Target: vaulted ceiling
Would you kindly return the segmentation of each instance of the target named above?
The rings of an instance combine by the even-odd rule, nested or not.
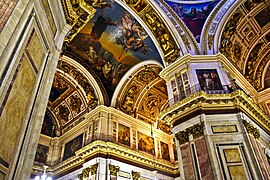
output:
[[[46,119],[57,125],[57,135],[64,133],[83,120],[83,116],[98,105],[112,106],[136,118],[146,122],[158,124],[160,129],[169,132],[167,127],[161,124],[156,117],[158,113],[167,107],[168,98],[165,81],[159,77],[159,72],[178,58],[186,54],[200,55],[222,53],[230,60],[254,87],[258,92],[270,87],[270,70],[269,66],[270,48],[270,1],[256,0],[237,1],[217,0],[180,1],[168,0],[137,0],[133,1],[127,0],[104,1],[78,0],[61,0],[67,22],[70,26],[70,32],[65,39],[62,56],[59,62],[48,104]]]

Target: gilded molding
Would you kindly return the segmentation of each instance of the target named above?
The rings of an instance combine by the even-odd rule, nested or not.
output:
[[[66,38],[65,37],[65,42],[64,46],[67,46],[68,44],[79,32],[89,21],[94,15],[96,11],[96,9],[90,5],[85,2],[85,0],[61,0],[61,2],[67,22],[72,28],[70,32]]]
[[[159,115],[160,119],[162,119],[168,124],[172,125],[180,118],[187,116],[196,111],[201,110],[199,111],[209,110],[213,111],[224,110],[238,110],[242,111],[246,114],[257,124],[261,127],[270,135],[270,119],[258,105],[249,97],[241,90],[238,90],[230,94],[206,94],[204,91],[194,94],[163,111]]]
[[[212,34],[208,34],[208,41],[207,42],[209,50],[211,50],[214,40],[214,35]]]
[[[98,104],[98,99],[96,95],[96,93],[93,87],[87,78],[87,77],[83,76],[85,75],[75,67],[66,62],[62,61],[60,62],[62,63],[58,63],[57,68],[65,73],[69,75],[76,80],[79,85],[81,86],[85,93],[86,97],[87,101],[88,100],[87,104],[89,108],[94,109]]]
[[[125,147],[115,144],[116,143],[106,142],[100,141],[98,140],[84,147],[76,152],[76,156],[81,158],[82,159],[86,159],[97,154],[102,154],[106,155],[109,154],[113,156],[125,159],[139,164],[143,164],[150,167],[155,167],[162,171],[169,172],[167,173],[175,174],[179,172],[177,167],[173,163],[165,162],[161,160],[153,159],[153,157],[149,155],[149,156]]]
[[[195,125],[184,130],[179,132],[176,134],[175,135],[177,139],[178,140],[180,145],[185,143],[189,141],[189,135],[193,135],[193,137],[194,139],[204,135],[203,128],[204,130],[204,125],[203,123],[199,123]]]
[[[164,60],[169,63],[171,63],[175,61],[180,55],[180,51],[177,45],[167,28],[165,24],[154,10],[155,9],[149,8],[145,12],[141,18],[142,18],[147,25],[151,31],[155,36],[158,39],[156,39],[158,42],[159,43],[164,55]]]
[[[227,9],[235,2],[231,0],[222,0],[214,9],[209,16],[207,21],[205,22],[204,27],[204,28],[201,34],[202,38],[202,51],[204,55],[206,52],[207,47],[206,44],[206,37],[207,37],[207,44],[210,51],[211,49],[213,44],[215,32],[218,26],[217,25],[221,19],[227,11],[221,10],[221,8],[227,8]],[[209,34],[211,34],[210,36],[214,36],[209,38]],[[208,38],[207,36],[207,32],[208,34]]]
[[[250,123],[244,120],[243,119],[243,123],[248,133],[253,135],[256,139],[260,138],[260,133],[258,129],[253,126],[254,125]]]
[[[200,54],[200,49],[196,40],[191,32],[181,19],[175,13],[164,0],[155,0],[170,19],[174,25],[176,30],[177,30],[181,37],[185,45],[187,46],[187,50],[191,50],[191,48],[189,48],[190,44],[191,44],[191,42],[194,47],[196,54]],[[190,42],[189,40],[187,37],[187,35],[190,39]],[[186,39],[183,39],[184,38]]]

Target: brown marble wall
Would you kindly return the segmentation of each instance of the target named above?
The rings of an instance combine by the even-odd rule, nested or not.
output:
[[[183,167],[184,171],[185,179],[188,180],[190,179],[191,180],[195,179],[195,175],[193,165],[191,150],[189,144],[185,144],[180,147],[181,151]]]
[[[269,177],[270,173],[270,165],[267,159],[267,157],[263,147],[259,144],[257,145],[259,145],[259,149],[264,163],[265,165],[266,171],[268,171],[268,173],[267,178],[270,179],[270,175]]]
[[[258,161],[264,177],[267,179],[270,179],[270,178],[267,173],[268,169],[267,171],[266,167],[264,163],[264,160],[262,159],[263,153],[262,155],[259,148],[257,148],[261,145],[259,144],[258,144],[255,138],[253,137],[255,136],[250,135],[249,138],[250,136],[251,143]]]
[[[209,157],[206,145],[205,140],[204,138],[201,138],[197,140],[196,139],[195,144],[197,153],[197,157],[199,162],[200,171],[201,175],[201,178],[207,180],[214,179],[212,169],[210,163]]]
[[[15,7],[18,1],[19,0],[1,0],[0,3],[0,32],[1,32],[7,21]]]

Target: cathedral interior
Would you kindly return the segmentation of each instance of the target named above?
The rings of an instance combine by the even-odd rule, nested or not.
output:
[[[270,179],[270,0],[7,0],[0,2],[0,167],[0,180],[44,179],[75,180],[129,180],[231,179],[235,180],[252,179]]]

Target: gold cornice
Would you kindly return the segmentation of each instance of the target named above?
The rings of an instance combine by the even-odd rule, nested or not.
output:
[[[103,154],[111,156],[113,156],[125,159],[138,164],[143,164],[146,166],[155,168],[158,170],[166,172],[171,174],[175,174],[179,173],[178,166],[175,166],[173,163],[167,162],[163,160],[158,159],[154,159],[152,155],[146,155],[128,148],[118,145],[114,143],[108,142],[98,141],[96,141],[84,147],[76,152],[76,156],[80,157],[82,159],[86,159],[96,154]]]
[[[72,28],[70,32],[65,39],[65,43],[69,43],[89,21],[94,15],[96,11],[93,7],[86,3],[85,0],[61,0],[61,2],[67,23],[71,26],[72,26]]]
[[[50,168],[51,171],[54,176],[55,176],[62,173],[67,171],[75,167],[83,164],[84,162],[84,161],[81,157],[75,156],[74,156],[70,158],[69,159],[62,162],[57,165]]]
[[[179,167],[173,163],[160,159],[156,159],[151,155],[147,155],[131,149],[109,142],[104,142],[99,140],[90,144],[75,152],[76,155],[62,162],[57,165],[50,168],[50,173],[56,176],[65,172],[77,166],[79,166],[86,162],[91,157],[106,155],[104,156],[112,156],[121,158],[137,164],[142,164],[145,166],[152,168],[156,168],[157,170],[165,172],[171,174],[179,174]],[[33,166],[33,171],[42,171],[42,167],[38,166]]]
[[[196,111],[213,111],[211,112],[226,110],[240,110],[246,114],[257,124],[269,134],[270,134],[270,119],[256,104],[251,98],[246,95],[243,91],[238,90],[230,94],[207,94],[203,91],[192,95],[179,102],[160,113],[159,117],[164,120],[168,124],[174,125],[176,121],[193,113]]]
[[[248,133],[252,134],[256,139],[260,138],[260,131],[258,129],[253,126],[254,125],[250,123],[244,120],[243,119],[243,123]]]

